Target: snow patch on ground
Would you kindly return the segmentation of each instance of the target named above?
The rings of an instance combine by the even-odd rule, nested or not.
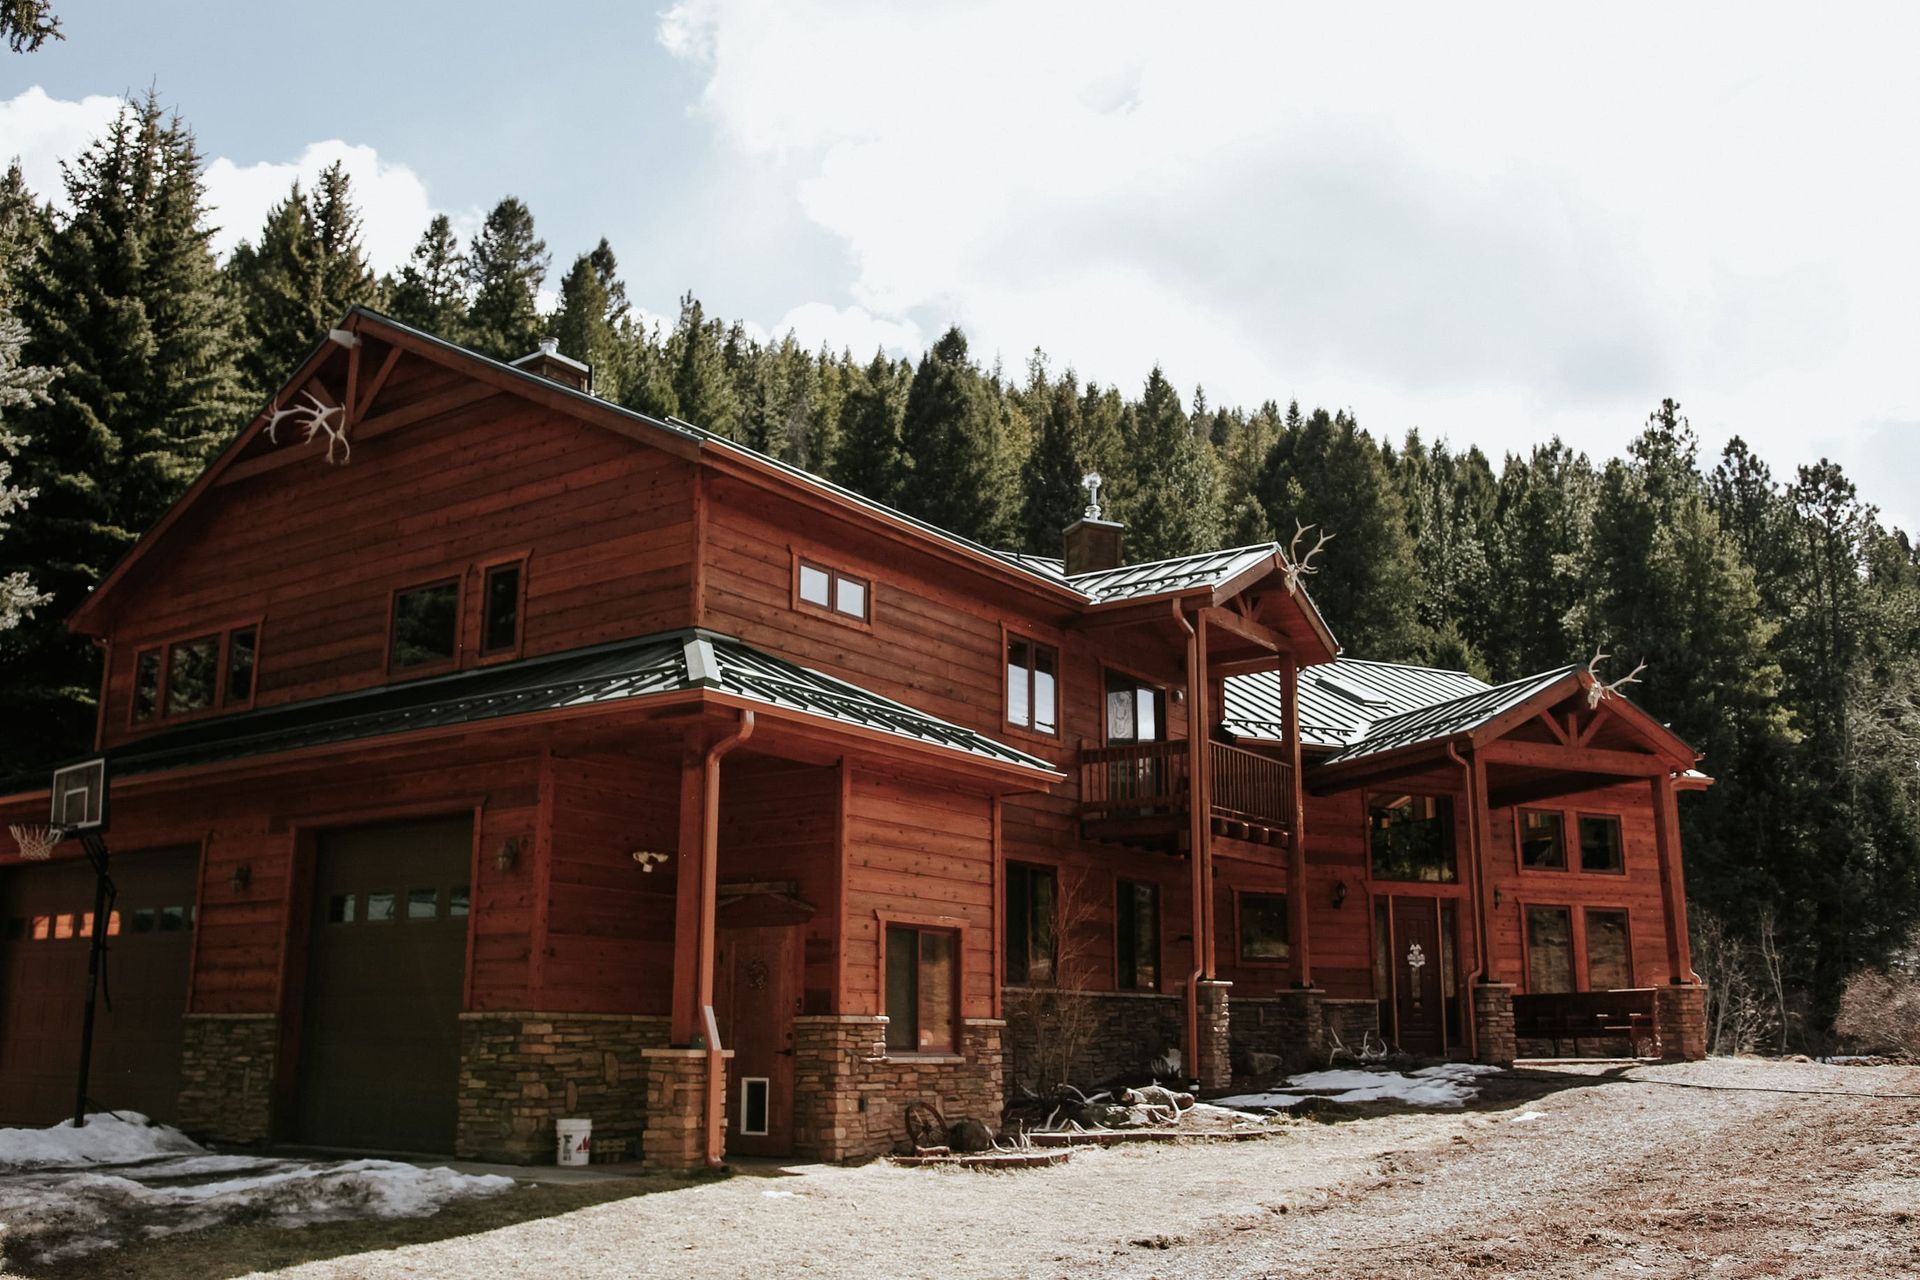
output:
[[[1407,1073],[1351,1069],[1310,1072],[1291,1076],[1284,1082],[1290,1091],[1238,1095],[1214,1100],[1217,1105],[1240,1109],[1282,1109],[1297,1104],[1311,1095],[1342,1103],[1389,1101],[1411,1106],[1458,1107],[1478,1096],[1477,1077],[1499,1072],[1500,1068],[1473,1063],[1445,1063]]]
[[[0,1130],[0,1254],[12,1259],[56,1261],[148,1238],[239,1222],[289,1227],[356,1218],[396,1218],[428,1215],[461,1198],[499,1194],[515,1185],[510,1177],[473,1175],[385,1160],[315,1162],[209,1153],[179,1132],[131,1113],[91,1116],[83,1129]]]

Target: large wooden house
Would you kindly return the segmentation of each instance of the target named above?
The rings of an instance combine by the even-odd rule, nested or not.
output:
[[[1685,742],[1578,666],[1492,688],[1459,673],[1346,660],[1278,545],[1124,565],[1121,527],[1091,515],[1064,532],[1061,560],[977,546],[687,424],[629,413],[591,395],[586,368],[546,350],[509,366],[356,309],[71,618],[103,653],[97,745],[112,762],[111,1014],[102,1014],[92,1093],[219,1138],[530,1159],[550,1149],[555,1118],[590,1116],[599,1147],[682,1168],[738,1152],[849,1159],[891,1149],[916,1098],[994,1123],[1010,1090],[1062,1076],[1085,1082],[1156,1070],[1220,1089],[1235,1075],[1375,1036],[1415,1053],[1508,1062],[1518,1053],[1700,1052],[1702,991],[1689,968],[1675,793],[1705,783]],[[71,842],[44,864],[0,853],[0,1122],[50,1122],[71,1096],[93,879]],[[46,820],[45,787],[0,796],[0,823]]]

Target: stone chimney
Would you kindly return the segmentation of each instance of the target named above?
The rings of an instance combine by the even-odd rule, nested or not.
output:
[[[1082,517],[1066,528],[1063,535],[1063,554],[1066,575],[1071,576],[1116,568],[1122,563],[1124,525],[1103,519],[1098,495],[1103,479],[1096,473],[1088,473],[1081,483],[1087,491],[1089,500]]]
[[[541,339],[538,350],[511,362],[511,367],[530,372],[586,393],[592,393],[592,372],[589,365],[572,359],[560,353],[555,338]]]

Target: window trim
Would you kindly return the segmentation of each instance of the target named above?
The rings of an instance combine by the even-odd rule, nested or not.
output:
[[[135,649],[130,683],[127,723],[128,729],[133,732],[146,731],[165,722],[165,700],[167,643],[163,642],[156,645],[139,646]],[[150,654],[155,658],[155,676],[153,708],[150,714],[143,718],[138,715],[139,704],[140,666],[142,658]]]
[[[1113,981],[1115,991],[1146,993],[1159,993],[1165,990],[1165,930],[1164,891],[1159,881],[1117,874],[1114,878]],[[1137,983],[1127,984],[1123,979],[1121,931],[1120,894],[1123,886],[1142,886],[1151,889],[1154,909],[1154,981],[1150,986]]]
[[[828,619],[843,625],[871,632],[876,604],[876,576],[870,573],[838,568],[790,546],[790,606],[794,611]],[[829,603],[822,605],[803,599],[799,590],[802,566],[827,574]],[[860,583],[864,588],[864,613],[858,617],[836,608],[839,581],[843,578]]]
[[[527,620],[528,573],[531,551],[523,550],[482,560],[472,566],[478,582],[472,651],[475,666],[518,660],[525,652]],[[507,568],[517,568],[519,575],[515,607],[515,631],[513,645],[496,650],[486,648],[490,578],[495,572]]]
[[[1001,723],[1005,730],[1040,742],[1058,744],[1064,740],[1065,713],[1063,644],[1058,636],[1044,636],[1032,627],[1010,625],[1002,621],[997,672],[1001,702]],[[1031,724],[1036,664],[1028,665],[1027,694],[1029,709],[1029,722],[1024,724],[1011,719],[1008,673],[1011,646],[1017,639],[1033,648],[1045,648],[1054,655],[1054,724],[1051,731],[1036,728]]]
[[[1582,811],[1576,809],[1573,813],[1574,824],[1574,848],[1570,853],[1569,863],[1577,863],[1580,874],[1613,877],[1624,877],[1627,872],[1627,851],[1624,822],[1618,812]],[[1603,820],[1611,823],[1615,832],[1615,846],[1619,862],[1618,867],[1610,870],[1590,870],[1585,866],[1584,853],[1579,828],[1580,823],[1589,820]]]
[[[1542,805],[1516,806],[1512,810],[1513,868],[1519,875],[1552,877],[1595,876],[1615,880],[1627,878],[1629,857],[1624,816],[1618,811]],[[1529,866],[1525,863],[1522,845],[1524,830],[1522,814],[1529,812],[1558,814],[1561,819],[1564,866],[1558,867]],[[1616,830],[1620,865],[1614,870],[1589,870],[1585,868],[1580,843],[1579,823],[1588,819],[1610,821]]]
[[[465,652],[462,620],[466,617],[466,585],[468,573],[462,572],[412,582],[390,589],[387,610],[384,668],[388,680],[406,680],[445,673],[460,669]],[[397,625],[397,604],[401,595],[429,589],[450,584],[455,587],[453,655],[446,660],[396,667],[394,648]]]
[[[258,614],[233,619],[134,646],[125,722],[128,734],[147,733],[221,714],[238,713],[254,709],[258,695],[263,635],[266,630],[266,616]],[[213,700],[208,707],[176,714],[168,712],[172,651],[177,645],[193,643],[210,638],[216,642]],[[228,677],[233,633],[249,629],[255,632],[254,676],[249,697],[243,702],[228,702]],[[157,655],[154,711],[144,720],[137,716],[140,661],[147,655]],[[112,674],[107,679],[108,698],[112,696]]]
[[[1516,806],[1514,814],[1516,859],[1518,869],[1525,872],[1552,874],[1563,874],[1570,870],[1575,860],[1569,856],[1567,833],[1567,812],[1560,809],[1537,806]],[[1525,860],[1524,842],[1526,835],[1526,817],[1530,814],[1549,815],[1559,819],[1558,839],[1561,861],[1559,866],[1530,865]]]
[[[264,617],[256,617],[237,622],[223,629],[221,635],[218,708],[223,712],[240,712],[254,709],[258,695],[265,624]],[[230,687],[232,642],[234,634],[251,629],[254,636],[252,672],[247,697],[241,701],[233,701],[230,696]]]
[[[1005,872],[1002,877],[1001,921],[1002,925],[1001,958],[1003,986],[1051,989],[1060,987],[1059,958],[1062,901],[1061,880],[1061,867],[1056,864],[1015,857],[1004,859]],[[1034,983],[1030,970],[1025,978],[1017,981],[1005,972],[1007,944],[1012,935],[1010,903],[1004,900],[1011,896],[1012,873],[1015,868],[1049,873],[1053,879],[1053,894],[1051,932],[1053,944],[1050,966],[1052,977],[1044,983]]]
[[[1446,895],[1448,891],[1459,892],[1468,881],[1462,873],[1463,842],[1459,838],[1460,815],[1455,806],[1453,793],[1448,791],[1395,790],[1389,787],[1385,790],[1367,788],[1362,791],[1363,821],[1366,835],[1365,858],[1366,883],[1370,886],[1420,886],[1419,894],[1431,896]],[[1374,795],[1395,795],[1434,800],[1442,810],[1453,874],[1451,878],[1438,880],[1398,879],[1376,875],[1373,849],[1372,804]],[[1516,862],[1518,853],[1516,826]]]
[[[1601,990],[1633,990],[1641,987],[1634,946],[1635,934],[1632,910],[1624,903],[1582,903],[1576,912],[1579,934],[1576,950],[1579,963],[1579,980],[1583,983],[1581,991],[1593,990],[1591,978],[1591,959],[1588,949],[1588,914],[1595,911],[1617,913],[1623,918],[1625,935],[1625,954],[1627,970],[1627,986],[1620,988],[1606,988]]]
[[[1233,891],[1233,918],[1235,963],[1241,966],[1260,969],[1290,969],[1294,965],[1296,940],[1291,937],[1290,890],[1269,888],[1242,888],[1236,885]],[[1248,957],[1246,950],[1246,932],[1244,924],[1244,900],[1249,897],[1266,897],[1279,899],[1283,905],[1283,919],[1287,921],[1287,957]]]
[[[224,662],[226,650],[226,630],[210,630],[167,641],[164,646],[161,718],[173,724],[186,723],[217,713],[221,708],[225,681]],[[171,707],[172,680],[175,651],[181,647],[197,645],[210,640],[213,646],[212,684],[207,705],[175,713]]]
[[[1584,959],[1583,914],[1575,904],[1559,900],[1521,899],[1518,903],[1522,937],[1521,967],[1524,980],[1523,993],[1556,995],[1581,993],[1587,991]],[[1534,910],[1558,910],[1566,913],[1568,920],[1568,937],[1570,977],[1573,989],[1569,992],[1535,992],[1533,986],[1533,967],[1531,961],[1533,943],[1530,913]]]
[[[882,1035],[882,1047],[885,1058],[905,1060],[946,1060],[962,1057],[964,1049],[965,999],[967,972],[968,922],[958,917],[917,914],[875,910],[877,1012],[887,1017],[887,934],[890,927],[912,928],[917,932],[928,931],[951,933],[954,937],[955,957],[953,980],[953,1024],[951,1030],[953,1048],[949,1051],[921,1052],[895,1049],[886,1045]]]
[[[1100,730],[1100,742],[1103,747],[1136,745],[1144,741],[1164,743],[1175,741],[1170,731],[1172,696],[1169,686],[1164,682],[1127,667],[1104,661],[1100,666],[1099,701],[1098,713]],[[1134,684],[1136,692],[1149,691],[1153,694],[1159,736],[1152,739],[1135,738],[1125,742],[1117,742],[1111,738],[1107,702],[1110,691],[1109,686],[1115,676]]]

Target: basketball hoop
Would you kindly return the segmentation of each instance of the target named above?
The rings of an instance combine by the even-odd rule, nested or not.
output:
[[[29,824],[25,825],[12,825],[9,829],[22,858],[31,861],[43,861],[49,859],[53,848],[70,834],[66,829],[59,827]]]

